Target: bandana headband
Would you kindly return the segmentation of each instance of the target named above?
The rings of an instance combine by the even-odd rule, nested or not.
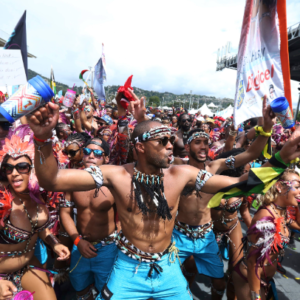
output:
[[[148,140],[152,139],[156,137],[166,136],[167,135],[171,135],[171,131],[169,127],[163,126],[161,127],[157,127],[145,132],[142,134],[136,137],[134,141],[135,143],[140,142],[144,142]]]
[[[194,139],[202,137],[203,138],[209,139],[209,135],[207,133],[203,132],[197,132],[195,133],[191,136],[188,138],[187,143],[188,144],[190,144]]]

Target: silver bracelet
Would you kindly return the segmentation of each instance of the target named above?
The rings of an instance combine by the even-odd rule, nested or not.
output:
[[[226,157],[225,163],[229,170],[230,169],[235,169],[235,157],[231,156],[227,158]]]
[[[199,192],[205,184],[207,180],[211,178],[214,175],[210,173],[205,170],[200,170],[197,176],[196,181],[196,191]]]
[[[230,136],[236,136],[237,132],[237,131],[230,130],[229,133]]]
[[[103,175],[101,169],[97,166],[91,166],[85,169],[84,170],[88,172],[92,176],[94,180],[96,185],[96,189],[100,189],[102,187],[103,183]]]

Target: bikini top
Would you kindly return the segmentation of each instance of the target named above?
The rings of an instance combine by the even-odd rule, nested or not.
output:
[[[257,222],[248,228],[247,235],[242,239],[244,251],[245,249],[248,254],[247,257],[258,254],[256,267],[256,275],[259,266],[263,267],[266,259],[270,262],[270,254],[277,253],[279,257],[284,255],[283,249],[287,246],[290,238],[286,236],[281,233],[281,226],[278,226],[278,218],[275,217],[271,210],[264,206],[259,209],[265,209],[269,212],[271,216],[266,216],[257,221]],[[259,237],[256,243],[250,242],[248,238],[251,235],[255,235]],[[251,251],[248,250],[252,247]],[[248,247],[245,246],[248,244]]]
[[[40,232],[51,225],[53,220],[50,214],[46,223],[39,227],[36,227],[38,220],[38,212],[37,215],[37,219],[34,225],[33,224],[32,220],[23,202],[21,201],[22,204],[31,224],[32,230],[33,231],[29,231],[15,227],[10,221],[8,216],[8,218],[5,222],[5,224],[4,228],[0,230],[0,244],[16,244],[21,243],[27,241],[31,239],[33,235]]]
[[[240,198],[235,201],[229,204],[227,204],[229,200],[228,198],[225,202],[225,204],[221,204],[217,207],[215,207],[212,209],[219,210],[224,210],[230,213],[234,213],[235,212],[239,209],[242,204],[243,201],[242,198]]]

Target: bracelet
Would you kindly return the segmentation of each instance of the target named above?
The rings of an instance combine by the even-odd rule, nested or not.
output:
[[[226,157],[225,163],[227,167],[227,168],[232,170],[235,169],[235,157],[231,156],[227,158]]]
[[[52,141],[53,137],[50,138],[45,140],[37,138],[36,136],[33,136],[34,140],[39,141],[37,142],[47,143],[51,141]]]
[[[41,148],[42,148],[47,145],[51,142],[52,144],[52,139],[47,139],[51,141],[46,142],[45,141],[43,145],[38,145],[35,140],[35,138],[33,141],[35,146],[37,147],[37,151],[39,152],[40,156],[40,163],[42,166],[43,162],[44,160],[45,162],[45,158],[42,152],[41,153]]]
[[[118,120],[122,120],[127,118],[127,115],[123,115],[125,116],[120,116],[119,115]]]
[[[230,137],[231,136],[235,136],[237,133],[237,131],[231,130],[229,132]]]
[[[57,244],[61,244],[61,242],[52,234],[50,234],[45,238],[45,242],[52,248]]]
[[[256,126],[254,127],[256,134],[257,137],[259,135],[269,137],[272,135],[272,129],[271,132],[268,133],[264,131],[262,126]]]
[[[78,246],[79,243],[82,238],[82,236],[80,235],[78,235],[75,240],[74,243],[75,246]]]
[[[261,299],[260,292],[259,290],[259,294],[255,293],[257,292],[251,291],[251,300],[260,300]]]
[[[277,152],[276,154],[272,156],[269,160],[269,163],[275,166],[276,167],[280,168],[285,169],[290,166],[288,165],[290,164],[286,164],[282,159],[280,155],[280,152]]]

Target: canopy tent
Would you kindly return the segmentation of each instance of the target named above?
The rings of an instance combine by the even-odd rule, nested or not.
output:
[[[213,115],[213,113],[208,107],[206,104],[206,102],[202,107],[197,110],[200,111],[200,112],[202,116],[206,115],[211,116]]]
[[[217,106],[212,102],[207,106],[210,108],[217,108]]]
[[[199,111],[195,109],[192,109],[188,111],[190,115],[191,114],[195,114]]]
[[[222,116],[220,117],[226,118],[230,117],[233,113],[233,105],[232,107],[230,103],[230,106],[229,106],[225,109],[221,111],[216,112],[215,115],[218,116]]]

